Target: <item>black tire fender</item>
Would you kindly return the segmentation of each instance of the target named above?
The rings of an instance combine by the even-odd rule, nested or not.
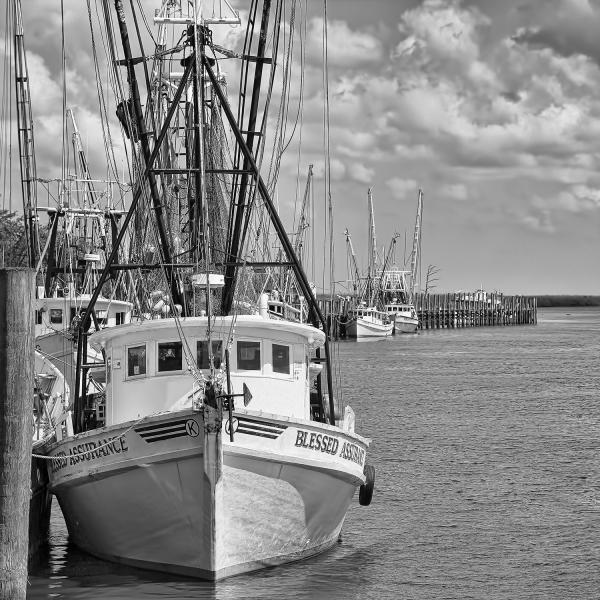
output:
[[[359,501],[360,505],[365,506],[370,505],[372,498],[374,489],[375,477],[375,470],[374,466],[369,464],[365,464],[363,472],[366,479],[365,483],[360,486],[359,491]]]

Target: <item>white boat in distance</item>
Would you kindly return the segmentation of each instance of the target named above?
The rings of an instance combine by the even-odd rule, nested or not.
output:
[[[359,339],[373,337],[392,336],[394,325],[388,314],[375,305],[376,300],[380,300],[378,289],[379,281],[375,275],[376,271],[377,258],[373,204],[371,189],[369,187],[368,194],[370,243],[369,248],[369,264],[362,288],[356,303],[347,313],[345,330],[348,337]],[[354,292],[358,295],[358,289],[361,284],[361,278],[350,234],[347,228],[345,232],[348,251],[354,273]]]
[[[380,311],[374,307],[360,306],[348,311],[348,320],[346,323],[346,336],[354,338],[377,337],[388,336],[392,335],[394,328],[394,322],[386,312]]]
[[[395,333],[416,333],[419,325],[419,320],[413,303],[407,304],[392,303],[385,306],[385,311],[393,321]]]
[[[419,189],[413,244],[411,255],[411,267],[410,271],[393,268],[386,270],[380,274],[380,281],[381,289],[385,303],[385,310],[394,321],[395,333],[414,333],[418,332],[419,322],[418,315],[414,305],[415,287],[419,262],[420,246],[420,234],[422,218],[423,200],[423,191]],[[410,280],[410,286],[407,282],[408,276]],[[395,242],[395,237],[392,241],[392,247]]]

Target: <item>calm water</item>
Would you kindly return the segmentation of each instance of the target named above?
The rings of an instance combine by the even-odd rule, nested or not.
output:
[[[342,542],[332,550],[313,559],[211,584],[121,567],[91,558],[70,546],[60,512],[55,503],[50,554],[30,576],[29,598],[141,598],[282,599],[319,598],[356,600],[397,598],[448,599],[600,598],[600,380],[600,309],[548,309],[539,311],[539,325],[429,332],[369,342],[342,342],[339,351],[345,377],[345,399],[357,412],[357,430],[374,439],[369,459],[377,468],[376,490],[371,507],[360,507],[356,496],[344,525]]]

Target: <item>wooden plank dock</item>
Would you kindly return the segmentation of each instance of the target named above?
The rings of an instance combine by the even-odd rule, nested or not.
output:
[[[537,325],[537,298],[532,296],[508,295],[498,293],[478,294],[458,292],[441,294],[415,294],[415,306],[419,319],[419,330],[466,328],[467,327],[526,325]],[[352,298],[339,296],[333,299],[323,298],[318,300],[321,309],[331,329],[333,339],[345,338],[346,315],[352,303]]]

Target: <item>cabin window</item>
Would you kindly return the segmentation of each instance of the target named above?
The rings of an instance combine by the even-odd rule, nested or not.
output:
[[[237,366],[238,370],[261,370],[260,342],[248,341],[237,341]]]
[[[116,315],[116,325],[120,325],[125,323],[125,312],[117,312]]]
[[[197,366],[201,369],[209,369],[209,362],[208,341],[197,341]],[[212,349],[214,365],[215,369],[219,369],[221,365],[222,347],[222,341],[212,341]]]
[[[158,343],[158,372],[181,371],[182,369],[182,343],[179,341],[174,342]]]
[[[97,311],[96,316],[97,316],[98,324],[101,325],[106,325],[108,320],[108,311],[104,310],[102,311]]]
[[[147,374],[146,373],[146,345],[139,345],[141,346],[127,347],[127,373],[128,377],[133,377]]]
[[[62,317],[63,312],[62,309],[50,309],[49,313],[50,317],[50,323],[53,324],[62,324],[63,320],[63,315]]]
[[[273,372],[277,373],[290,374],[290,350],[289,346],[276,344],[272,344],[273,362]]]
[[[36,325],[41,325],[43,321],[42,320],[42,311],[40,310],[36,310],[35,313],[35,321]]]

